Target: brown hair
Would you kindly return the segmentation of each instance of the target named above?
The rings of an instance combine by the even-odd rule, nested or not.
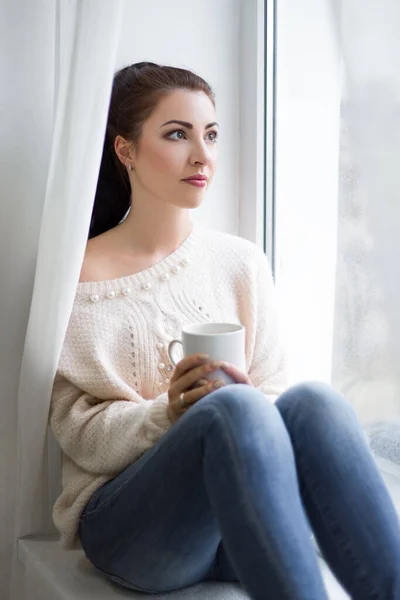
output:
[[[131,191],[129,178],[125,167],[121,162],[115,152],[114,145],[115,137],[119,135],[132,142],[133,146],[137,147],[141,137],[143,125],[150,116],[161,99],[174,90],[182,89],[205,92],[215,107],[215,97],[212,89],[206,81],[192,72],[184,69],[158,65],[150,62],[142,62],[125,67],[114,74],[103,151],[89,233],[90,239],[118,225],[127,213],[131,204]]]

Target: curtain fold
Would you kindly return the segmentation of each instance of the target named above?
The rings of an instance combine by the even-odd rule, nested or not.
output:
[[[56,53],[60,59],[58,73],[56,67],[57,101],[51,155],[40,235],[34,286],[21,370],[18,398],[18,460],[15,538],[54,531],[51,521],[51,506],[55,492],[54,481],[59,481],[57,451],[54,443],[48,452],[46,432],[51,389],[73,303],[86,243],[101,157],[112,80],[115,69],[124,0],[85,0],[59,4],[58,49]],[[12,596],[15,600],[23,600],[17,579],[21,576],[15,552],[13,573]]]

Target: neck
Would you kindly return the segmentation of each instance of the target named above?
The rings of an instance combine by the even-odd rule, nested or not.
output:
[[[148,211],[140,210],[140,206],[137,205],[132,207],[131,211],[123,223],[116,228],[116,232],[118,235],[118,245],[126,250],[139,254],[145,254],[154,256],[167,254],[173,251],[187,238],[191,231],[192,227],[189,210],[169,205],[167,205],[162,209],[149,213]]]

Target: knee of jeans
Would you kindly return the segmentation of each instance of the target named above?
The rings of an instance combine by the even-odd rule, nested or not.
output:
[[[353,408],[349,401],[344,398],[341,394],[328,384],[318,381],[305,381],[297,384],[291,387],[282,394],[276,402],[276,406],[283,416],[294,411],[310,418],[315,418],[320,414],[326,415],[327,411],[353,411]]]
[[[216,442],[215,447],[216,451],[220,453],[221,445],[234,438],[242,449],[248,447],[252,449],[259,444],[263,444],[267,439],[270,447],[274,446],[276,454],[288,449],[289,437],[282,418],[272,402],[260,390],[244,384],[233,384],[220,389],[208,395],[198,402],[186,414],[185,418],[190,420],[193,431],[203,439],[204,435]],[[216,435],[212,436],[213,431]]]
[[[222,414],[225,419],[236,420],[241,423],[250,417],[259,415],[261,411],[271,411],[271,416],[274,410],[273,405],[262,392],[251,386],[244,384],[232,384],[219,389],[206,396],[196,404],[199,410],[211,411],[215,414]]]

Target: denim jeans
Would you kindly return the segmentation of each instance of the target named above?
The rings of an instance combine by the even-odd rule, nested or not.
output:
[[[349,402],[327,384],[315,382],[297,384],[284,392],[274,404],[261,392],[246,384],[229,385],[211,393],[190,408],[150,450],[116,477],[95,492],[81,517],[79,528],[81,542],[88,559],[110,579],[124,586],[147,593],[168,592],[208,580],[239,581],[254,600],[325,600],[327,596],[311,535],[310,524],[324,559],[342,585],[354,600],[400,600],[400,528],[399,519],[354,410]]]

